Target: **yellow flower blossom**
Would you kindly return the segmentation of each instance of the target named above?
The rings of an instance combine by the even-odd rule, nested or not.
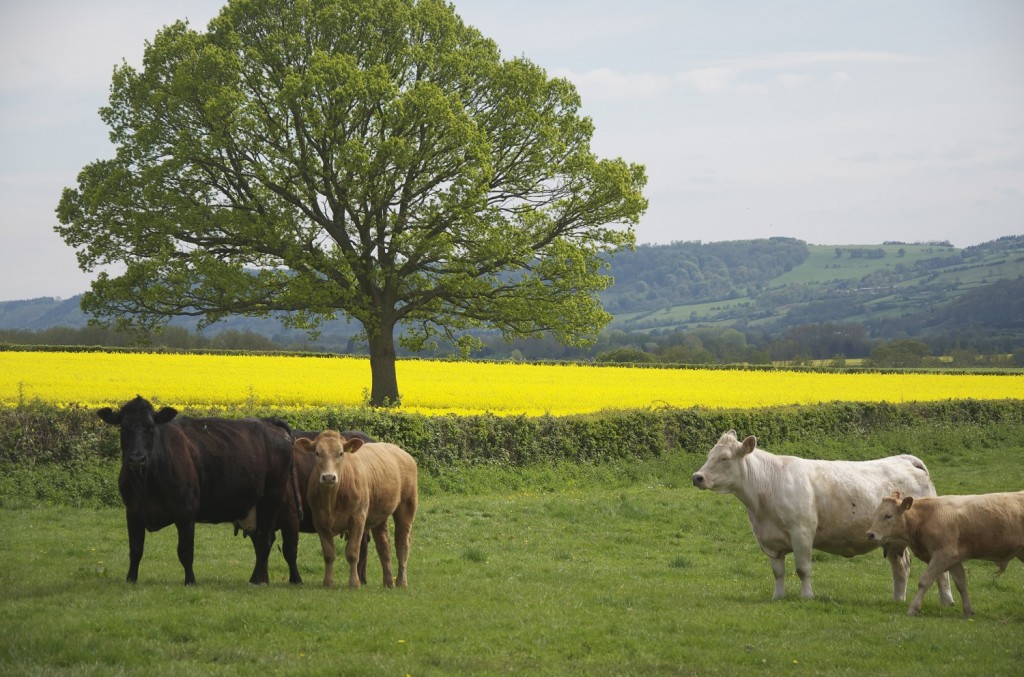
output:
[[[608,410],[659,407],[751,408],[836,401],[901,402],[958,399],[1020,399],[1024,394],[1024,374],[856,373],[721,369],[670,369],[581,365],[399,360],[397,370],[403,410],[427,414],[568,415]],[[140,394],[162,405],[206,407],[251,405],[290,408],[361,405],[371,385],[369,360],[357,357],[270,356],[99,352],[12,352],[0,352],[0,404],[10,405],[35,398],[52,403],[91,406],[115,406]]]

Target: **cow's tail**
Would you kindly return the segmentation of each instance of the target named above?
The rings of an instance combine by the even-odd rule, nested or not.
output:
[[[299,523],[301,524],[304,516],[301,498],[300,498],[295,467],[294,457],[293,456],[290,466],[289,472],[292,491]]]

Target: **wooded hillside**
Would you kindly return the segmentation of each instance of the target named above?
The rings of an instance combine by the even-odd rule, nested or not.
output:
[[[1008,354],[1024,350],[1024,236],[1011,236],[960,250],[945,242],[917,243],[886,242],[879,245],[812,245],[790,238],[709,243],[681,242],[665,245],[643,245],[610,258],[610,272],[616,283],[600,295],[602,303],[615,318],[591,349],[569,349],[549,339],[504,344],[498,337],[482,334],[487,345],[482,358],[585,359],[625,347],[658,354],[660,359],[691,362],[760,361],[801,358],[866,357],[879,342],[912,338],[927,342],[933,354],[948,354],[951,350]],[[284,329],[276,320],[237,317],[194,334],[194,321],[174,321],[169,345],[263,349],[277,347],[360,353],[355,326],[341,320],[327,324],[317,342],[309,342],[303,333]],[[125,343],[128,339],[94,329],[82,330],[87,321],[75,298],[63,300],[48,298],[0,303],[0,341],[15,343]]]

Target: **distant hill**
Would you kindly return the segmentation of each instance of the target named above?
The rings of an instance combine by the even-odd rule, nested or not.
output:
[[[19,330],[40,332],[57,327],[80,328],[88,325],[88,317],[80,308],[81,294],[67,299],[44,297],[28,300],[0,302],[0,330]],[[282,345],[303,344],[307,341],[305,332],[284,328],[279,320],[233,316],[202,331],[204,336],[211,336],[226,332],[238,332],[258,334]],[[319,347],[333,349],[343,347],[360,330],[357,324],[345,320],[336,320],[323,324]],[[197,329],[195,318],[176,318],[171,320],[170,326],[183,328],[193,332]]]
[[[766,240],[737,241],[712,243],[684,242],[667,245],[641,245],[631,252],[622,252],[610,259],[611,271],[616,283],[600,296],[606,310],[616,316],[651,312],[678,306],[688,306],[710,301],[731,299],[760,292],[767,284],[804,263],[809,257],[809,246],[802,241],[789,238],[773,238]]]
[[[897,338],[945,335],[997,335],[1019,337],[1024,346],[1024,236],[1010,236],[961,250],[944,242],[837,245],[811,245],[791,237],[715,243],[681,242],[665,245],[643,245],[610,258],[610,272],[616,283],[600,295],[604,306],[613,316],[611,330],[655,336],[704,328],[735,328],[750,335],[779,336],[794,327],[832,323],[860,324],[869,338]],[[79,308],[80,296],[68,299],[41,298],[0,303],[0,329],[40,331],[59,326],[83,327],[88,320]],[[277,320],[234,317],[206,329],[206,336],[224,331],[253,332],[287,346],[304,340],[304,333],[284,329]],[[323,328],[324,344],[342,345],[360,329],[354,323],[335,321]],[[194,330],[194,320],[178,319],[171,324]]]
[[[861,245],[809,245],[798,241],[778,239],[708,245],[689,243],[669,244],[650,257],[645,246],[637,248],[638,259],[620,268],[618,258],[611,260],[616,283],[606,308],[616,316],[611,326],[628,331],[659,332],[687,330],[703,326],[730,326],[776,332],[791,326],[836,322],[864,324],[874,336],[917,334],[932,331],[954,331],[968,325],[973,328],[1013,326],[1017,318],[999,317],[995,307],[978,301],[990,297],[988,290],[999,290],[1000,298],[1024,278],[1024,236],[1010,236],[978,246],[959,249],[945,243]],[[680,302],[677,290],[679,275],[713,280]],[[631,270],[644,271],[633,278],[623,273]],[[777,273],[779,261],[784,263],[785,271]],[[636,297],[634,304],[623,302]]]
[[[38,331],[57,326],[77,327],[84,326],[88,318],[79,308],[80,295],[69,299],[59,299],[44,297],[34,299],[0,302],[0,329],[18,329]]]

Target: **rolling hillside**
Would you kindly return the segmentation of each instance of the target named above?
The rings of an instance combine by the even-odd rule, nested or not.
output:
[[[978,246],[959,249],[945,243],[860,245],[812,245],[790,238],[711,243],[683,242],[666,245],[643,245],[610,258],[610,272],[616,283],[600,295],[605,307],[614,317],[610,330],[655,336],[701,328],[733,328],[766,336],[780,336],[792,327],[829,323],[860,324],[870,338],[896,338],[935,335],[1006,335],[1024,337],[1024,236],[1009,236]],[[47,298],[0,303],[0,329],[40,331],[59,326],[82,327],[87,323],[77,297],[63,300]],[[237,317],[208,328],[206,336],[228,330],[256,333],[286,345],[304,341],[303,333],[283,329],[277,321]],[[339,320],[324,327],[323,337],[332,347],[344,344],[359,328]],[[182,319],[171,324],[191,330],[195,322]]]
[[[747,328],[779,329],[790,326],[828,322],[846,322],[866,325],[877,336],[891,330],[914,334],[931,329],[953,330],[957,325],[989,325],[994,328],[1018,323],[1009,313],[983,312],[985,294],[981,292],[971,304],[978,312],[965,313],[958,301],[975,291],[984,290],[999,283],[1004,297],[1024,280],[1024,237],[1012,236],[965,250],[933,244],[837,245],[804,245],[807,257],[781,274],[751,282],[747,269],[736,278],[730,288],[718,294],[694,298],[684,303],[666,303],[671,296],[648,284],[646,308],[631,312],[616,312],[612,327],[628,331],[658,332],[688,330],[700,326],[735,326]],[[673,246],[681,259],[699,257],[704,245],[691,243]],[[648,270],[648,278],[666,277],[670,269],[662,267],[661,272]],[[616,288],[631,289],[630,281],[616,276]],[[775,240],[764,240],[762,246],[770,249],[778,246]],[[732,265],[742,267],[743,259],[737,258]]]

